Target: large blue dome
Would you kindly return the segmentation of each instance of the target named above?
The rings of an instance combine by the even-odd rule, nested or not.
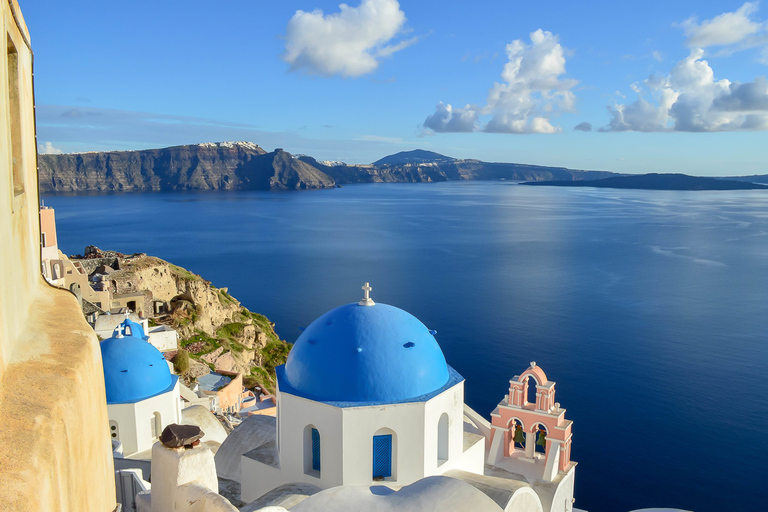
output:
[[[450,371],[439,345],[426,326],[413,316],[400,309],[386,304],[364,305],[352,303],[331,310],[314,321],[296,341],[283,368],[278,369],[280,390],[318,401],[365,403],[392,403],[406,401],[436,392],[447,386],[454,372]]]
[[[108,338],[100,343],[105,381],[107,404],[134,403],[160,394],[170,390],[174,387],[178,377],[171,374],[167,363],[161,352],[154,346],[140,338],[129,336]]]

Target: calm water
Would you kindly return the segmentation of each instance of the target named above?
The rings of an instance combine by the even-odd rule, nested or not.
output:
[[[244,305],[275,320],[280,336],[293,342],[303,326],[336,305],[359,300],[363,281],[371,281],[373,299],[407,309],[434,330],[450,364],[466,378],[466,402],[487,416],[507,390],[508,380],[535,360],[557,384],[557,398],[574,422],[573,459],[577,461],[576,506],[594,512],[625,511],[643,507],[666,506],[705,511],[760,511],[768,508],[765,462],[768,458],[768,377],[768,194],[758,191],[720,192],[673,192],[527,187],[509,183],[455,182],[440,184],[361,185],[323,191],[279,193],[178,193],[46,198],[46,203],[56,208],[60,246],[67,254],[81,253],[87,243],[124,252],[146,252],[177,263],[230,290]]]

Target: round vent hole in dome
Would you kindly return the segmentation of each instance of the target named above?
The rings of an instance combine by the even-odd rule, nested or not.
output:
[[[306,341],[308,342],[308,343],[312,345],[316,344],[316,340],[312,339],[310,339]]]
[[[403,344],[404,349],[405,348],[413,348],[415,345],[415,343],[410,341]]]

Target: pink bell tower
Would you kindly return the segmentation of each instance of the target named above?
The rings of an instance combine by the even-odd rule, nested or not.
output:
[[[565,419],[565,412],[555,400],[555,382],[549,381],[545,373],[535,362],[531,362],[529,368],[519,375],[510,380],[509,392],[491,414],[491,434],[488,464],[512,470],[519,470],[520,465],[536,478],[550,483],[572,471],[576,464],[570,460],[572,437],[572,421]],[[535,396],[529,386],[535,382]]]

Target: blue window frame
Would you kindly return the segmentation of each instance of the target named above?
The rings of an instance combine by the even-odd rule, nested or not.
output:
[[[320,448],[320,438],[318,430],[313,427],[311,431],[312,451],[312,469],[320,472],[320,459],[321,455]]]
[[[373,436],[373,477],[391,477],[392,471],[392,437],[391,433],[386,435],[377,435]]]

